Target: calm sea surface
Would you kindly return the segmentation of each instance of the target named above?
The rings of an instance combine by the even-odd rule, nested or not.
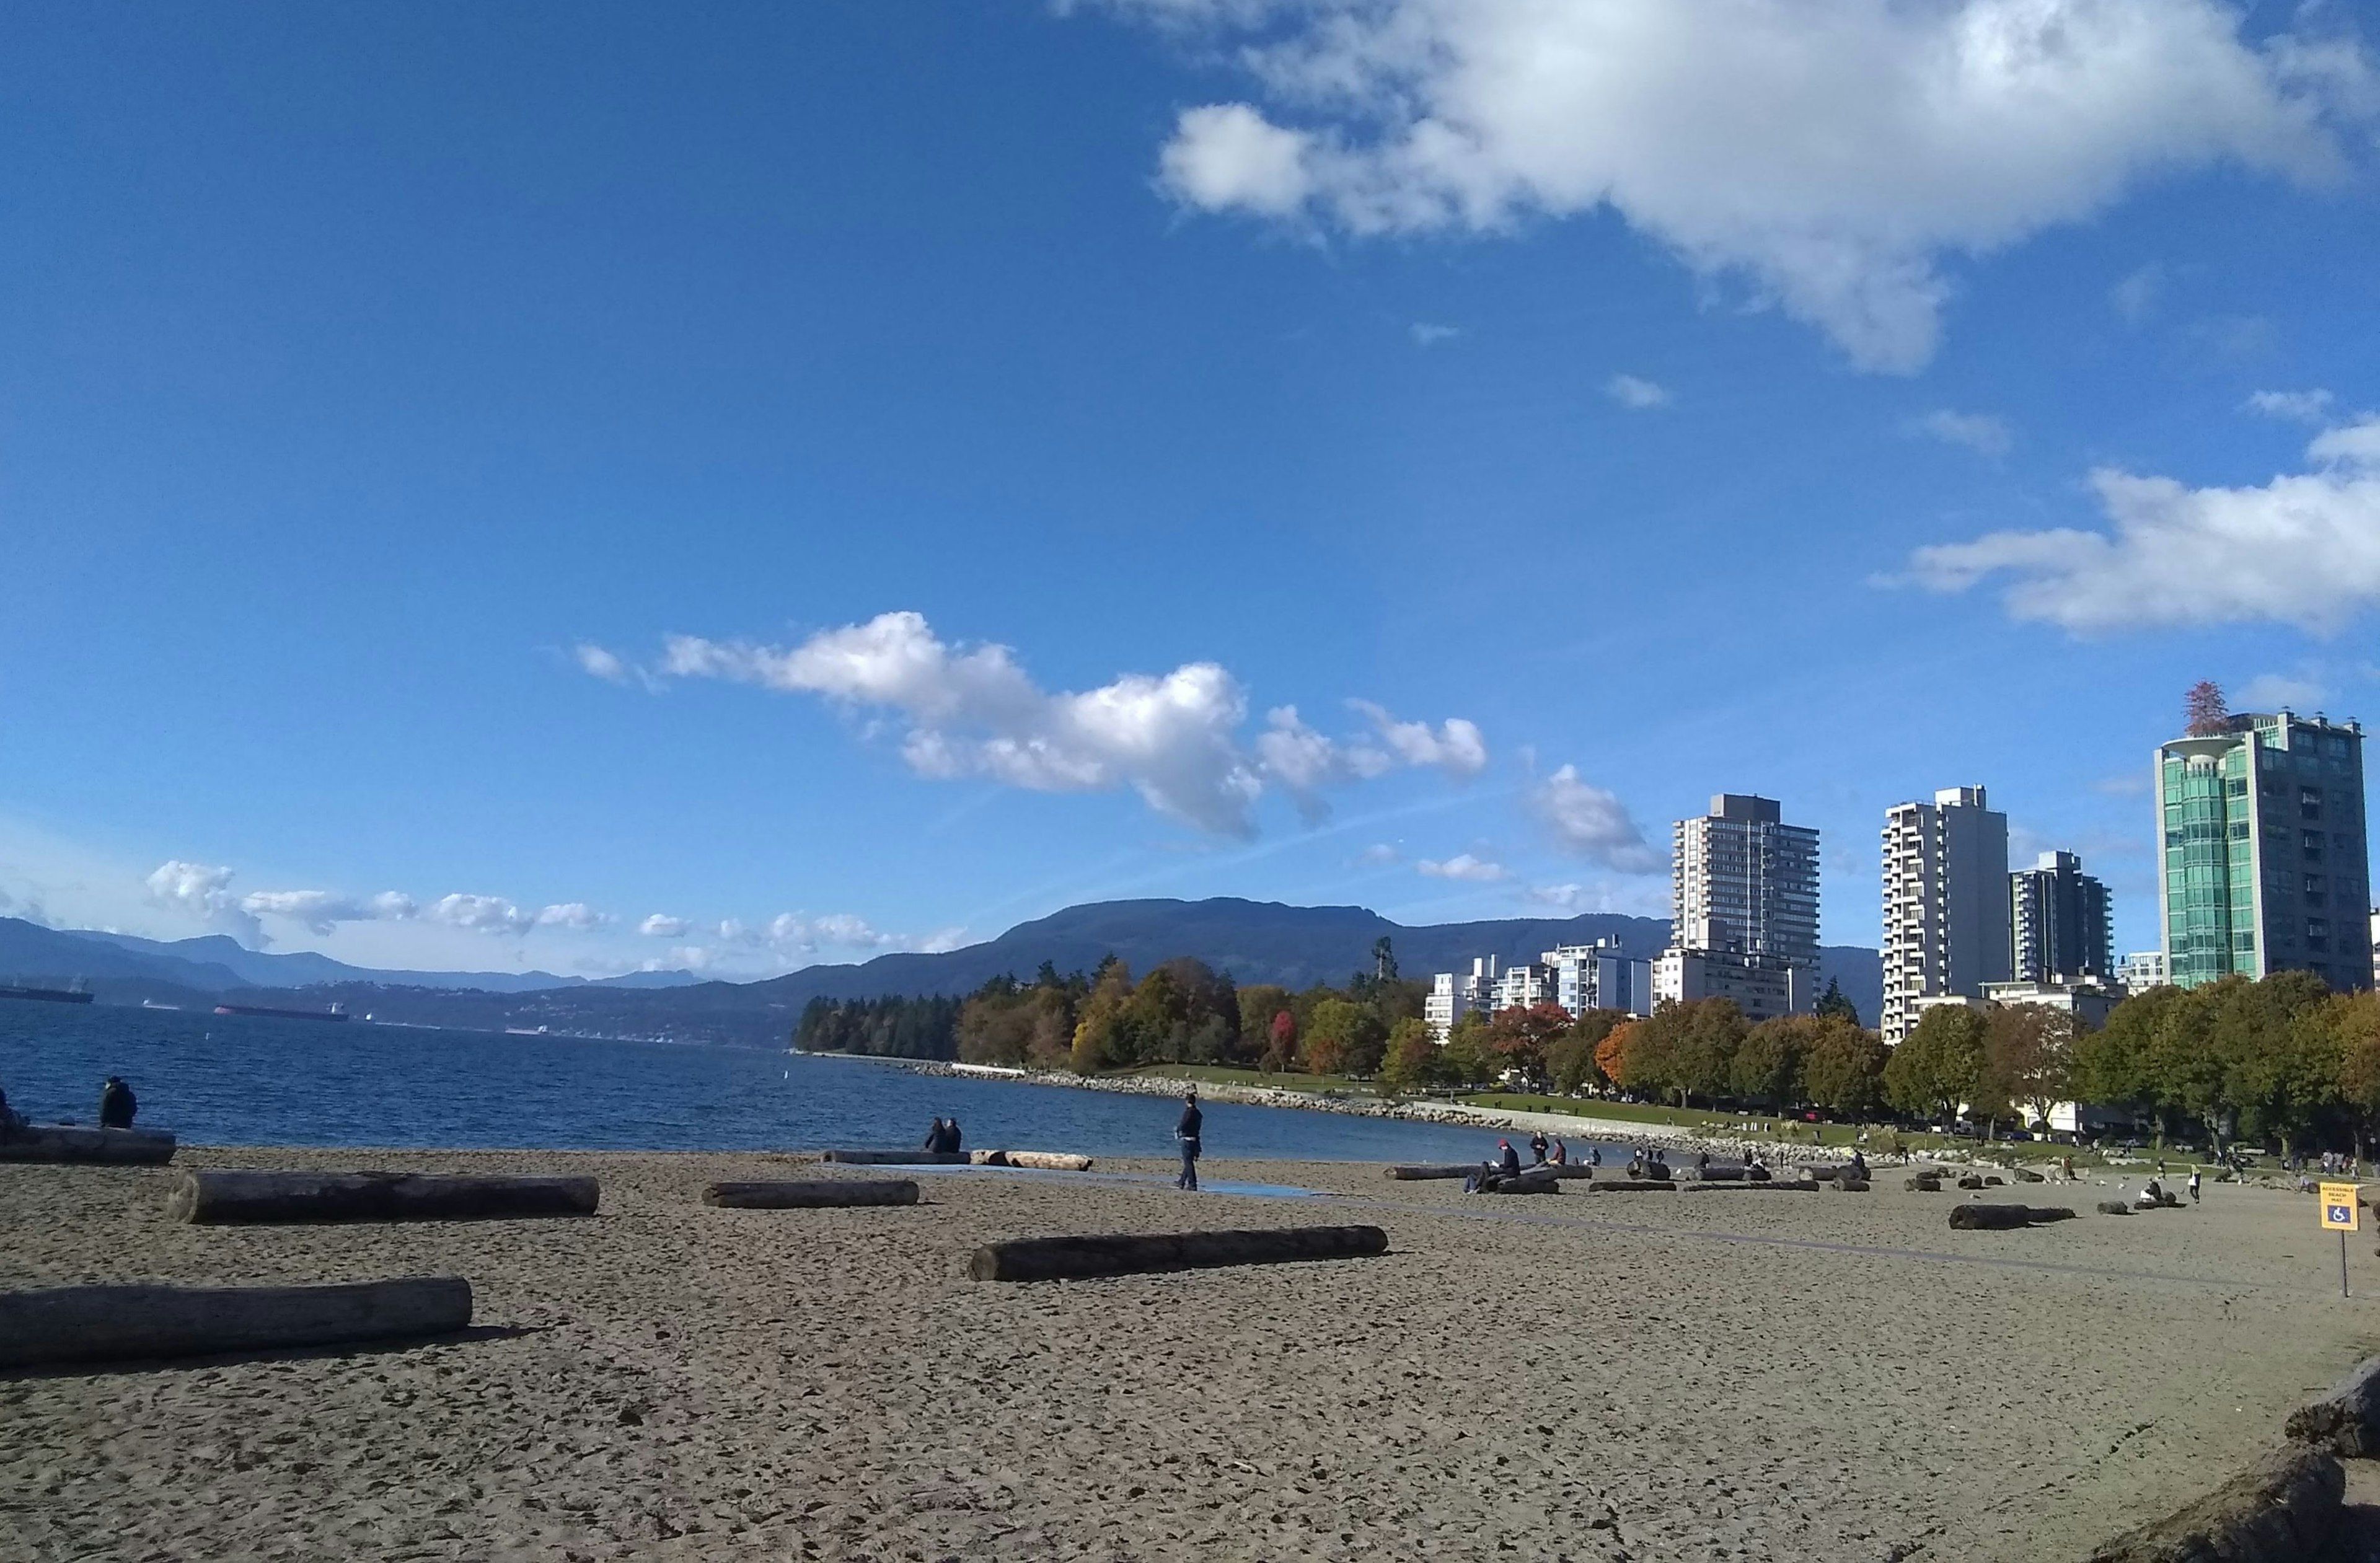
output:
[[[139,1125],[172,1131],[195,1144],[468,1148],[784,1149],[916,1145],[933,1116],[956,1116],[969,1146],[1053,1149],[1099,1156],[1171,1156],[1177,1100],[979,1079],[929,1076],[874,1061],[720,1048],[487,1034],[0,1000],[0,1084],[12,1107],[36,1121],[95,1121],[101,1078],[120,1073],[140,1097]],[[1494,1150],[1495,1133],[1217,1102],[1207,1105],[1205,1147],[1210,1157],[1449,1162],[1481,1159]]]

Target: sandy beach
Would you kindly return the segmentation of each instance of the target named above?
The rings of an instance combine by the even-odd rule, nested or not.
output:
[[[139,1279],[225,1284],[460,1273],[478,1291],[472,1336],[411,1347],[0,1376],[0,1555],[9,1558],[1387,1558],[1760,1559],[2062,1558],[2211,1488],[2274,1438],[2287,1412],[2380,1343],[2380,1258],[2354,1244],[2355,1301],[2338,1297],[2338,1250],[2305,1198],[2260,1189],[2212,1189],[2204,1208],[1996,1233],[1947,1230],[1953,1193],[1686,1193],[1488,1200],[1349,1165],[1208,1162],[1205,1173],[1327,1191],[1296,1200],[1000,1172],[928,1175],[918,1207],[801,1212],[714,1211],[697,1203],[706,1181],[795,1175],[771,1156],[195,1150],[183,1165],[571,1171],[602,1179],[603,1213],[592,1219],[358,1227],[189,1228],[162,1218],[171,1170],[0,1166],[0,1287]],[[1384,1225],[1392,1251],[1380,1258],[1025,1287],[970,1281],[962,1267],[976,1243],[1010,1235],[1343,1222]],[[2111,1186],[2010,1194],[2088,1210]]]

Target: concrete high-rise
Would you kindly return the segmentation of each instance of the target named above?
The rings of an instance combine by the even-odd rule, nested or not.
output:
[[[2113,975],[2112,932],[2108,892],[2101,880],[2082,873],[2079,857],[2070,852],[2057,851],[2041,854],[2034,867],[2010,875],[2012,978],[2035,983],[2105,981]]]
[[[1888,1044],[1898,1044],[1917,1023],[1917,1000],[1934,998],[1981,999],[1984,984],[2010,979],[2010,906],[2006,815],[1988,809],[1985,787],[1940,790],[1931,803],[1910,802],[1889,809],[1882,836],[1884,921],[1882,1036]]]
[[[2192,734],[2160,745],[2155,758],[2160,849],[2160,917],[2171,981],[2189,987],[2235,973],[2257,978],[2286,968],[2311,971],[2337,989],[2370,987],[2374,962],[2366,921],[2371,902],[2361,728],[2283,712],[2214,717]]]
[[[1801,971],[1816,971],[1819,941],[1818,830],[1782,823],[1779,803],[1754,795],[1715,794],[1708,816],[1676,821],[1673,830],[1672,947],[1770,958]]]

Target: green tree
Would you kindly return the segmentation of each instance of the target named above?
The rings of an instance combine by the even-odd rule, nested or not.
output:
[[[1542,1089],[1547,1081],[1548,1050],[1572,1026],[1572,1017],[1556,1003],[1543,1001],[1528,1007],[1512,1006],[1498,1012],[1488,1019],[1485,1040],[1504,1067],[1530,1089]]]
[[[1983,1013],[1963,1005],[1943,1004],[1927,1010],[1918,1024],[1892,1052],[1883,1072],[1886,1098],[1901,1110],[1947,1124],[1955,1117],[1960,1104],[1973,1100],[1978,1093],[1984,1064],[1986,1021]]]
[[[1319,1000],[1314,1007],[1302,1032],[1306,1069],[1317,1074],[1331,1074],[1377,1068],[1387,1030],[1368,1007],[1345,998],[1334,997]]]
[[[1547,1068],[1554,1090],[1572,1096],[1606,1079],[1598,1062],[1597,1049],[1617,1026],[1626,1019],[1625,1012],[1598,1008],[1578,1017],[1548,1048]]]
[[[2332,1033],[2339,1058],[2338,1086],[2341,1100],[2356,1116],[2357,1151],[2362,1155],[2371,1143],[2375,1124],[2380,1124],[2380,992],[2368,990],[2335,995],[2327,1003],[2326,1024]]]
[[[1126,1008],[1135,995],[1128,966],[1111,954],[1101,961],[1088,994],[1079,1010],[1071,1047],[1071,1065],[1077,1073],[1089,1076],[1117,1062],[1122,1048]]]
[[[1449,1084],[1470,1085],[1492,1081],[1498,1069],[1498,1057],[1487,1040],[1488,1018],[1478,1011],[1466,1012],[1454,1022],[1441,1053],[1441,1065]]]
[[[1416,1018],[1399,1022],[1388,1040],[1379,1077],[1381,1084],[1395,1096],[1406,1096],[1438,1084],[1445,1072],[1440,1057],[1441,1049],[1429,1025]]]
[[[1730,1070],[1730,1087],[1735,1095],[1772,1111],[1801,1097],[1803,1060],[1823,1022],[1815,1015],[1775,1017],[1750,1027],[1736,1050]]]
[[[2035,1003],[2001,1006],[1987,1017],[1980,1097],[1988,1107],[2005,1103],[2021,1109],[2027,1123],[2046,1121],[2054,1104],[2070,1099],[2072,1091],[2074,1024],[2072,1013]]]
[[[2080,1034],[2073,1041],[2070,1084],[2077,1101],[2139,1111],[2155,1109],[2159,1097],[2152,1060],[2168,1010],[2184,998],[2184,989],[2164,985],[2137,993],[2118,1003],[2099,1029]]]
[[[1711,998],[1685,1003],[1686,1022],[1677,1051],[1673,1086],[1681,1094],[1681,1106],[1696,1095],[1707,1100],[1730,1093],[1735,1056],[1749,1028],[1739,1006],[1730,998]]]
[[[1840,991],[1838,979],[1830,976],[1825,992],[1816,1002],[1813,1011],[1814,1015],[1822,1019],[1832,1018],[1843,1020],[1857,1027],[1862,1022],[1853,1002]]]
[[[1889,1052],[1876,1034],[1839,1016],[1819,1017],[1803,1059],[1803,1089],[1812,1104],[1833,1118],[1864,1122],[1884,1105],[1883,1080]]]

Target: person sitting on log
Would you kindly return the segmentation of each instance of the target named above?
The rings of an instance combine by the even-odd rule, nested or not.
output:
[[[938,1116],[933,1119],[921,1147],[929,1154],[940,1154],[946,1150],[947,1131],[945,1121],[941,1117]]]
[[[1507,1139],[1499,1139],[1498,1169],[1504,1176],[1516,1176],[1521,1169],[1517,1151]]]
[[[1633,1181],[1645,1177],[1647,1169],[1647,1157],[1645,1148],[1639,1145],[1633,1152],[1631,1161],[1626,1170],[1627,1177]]]
[[[1544,1158],[1552,1165],[1559,1166],[1566,1165],[1568,1160],[1566,1146],[1560,1138],[1555,1137],[1551,1142],[1549,1154]]]
[[[1653,1180],[1658,1181],[1670,1181],[1672,1177],[1672,1172],[1666,1160],[1666,1150],[1657,1146],[1653,1151],[1646,1173]]]
[[[4,1090],[0,1090],[0,1137],[4,1137],[9,1131],[23,1127],[26,1121],[22,1116],[15,1112],[9,1108]]]
[[[946,1120],[946,1149],[948,1153],[955,1155],[961,1153],[963,1148],[963,1131],[954,1116]]]
[[[2164,1194],[2159,1181],[2154,1176],[2147,1182],[2136,1202],[2141,1208],[2156,1208],[2163,1206]]]
[[[1601,1158],[1599,1146],[1590,1145],[1586,1158],[1586,1164],[1590,1169],[1598,1168],[1601,1164]]]
[[[1698,1154],[1696,1167],[1698,1173],[1706,1172],[1711,1165],[1711,1159],[1709,1154],[1706,1151]]]
[[[1545,1133],[1541,1130],[1533,1133],[1529,1142],[1535,1164],[1541,1165],[1548,1161],[1548,1141]]]
[[[103,1129],[131,1129],[137,1111],[137,1099],[131,1088],[118,1077],[110,1075],[103,1081],[99,1110],[99,1126]]]
[[[1855,1147],[1850,1166],[1850,1177],[1861,1181],[1866,1181],[1869,1177],[1869,1171],[1862,1152]]]

